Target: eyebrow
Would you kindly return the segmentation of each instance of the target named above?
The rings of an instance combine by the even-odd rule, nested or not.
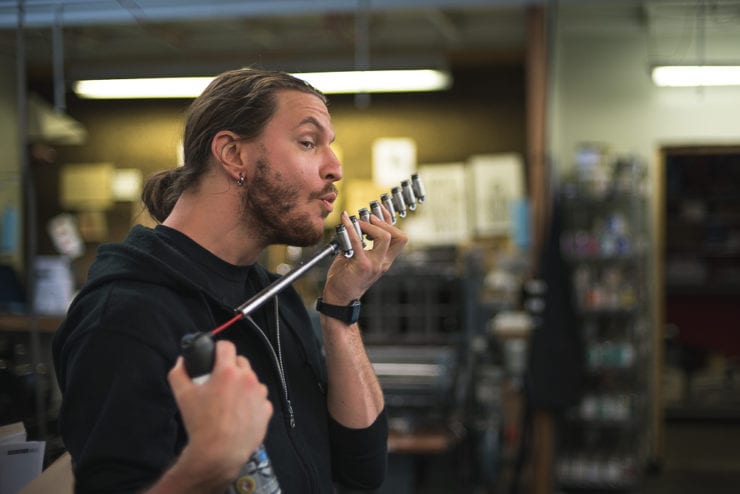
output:
[[[312,116],[308,116],[302,120],[296,125],[296,129],[304,125],[312,125],[319,129],[323,133],[327,134],[329,133],[328,129],[321,124],[316,118]],[[330,141],[330,143],[335,141],[335,136],[333,136]]]

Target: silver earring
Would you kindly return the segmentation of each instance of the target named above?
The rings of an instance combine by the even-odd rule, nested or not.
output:
[[[237,178],[236,184],[241,187],[242,186],[244,185],[245,179],[244,175],[242,174],[241,173],[238,179]]]

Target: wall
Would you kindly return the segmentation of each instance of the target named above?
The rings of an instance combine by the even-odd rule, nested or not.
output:
[[[6,253],[0,251],[0,262],[9,264],[18,270],[21,270],[22,258],[22,233],[21,229],[22,207],[20,157],[18,146],[18,132],[16,86],[15,76],[16,72],[16,62],[14,57],[0,54],[0,73],[4,74],[0,79],[0,149],[2,149],[2,159],[0,159],[0,215],[9,207],[15,208],[18,213],[17,248],[13,251]],[[2,216],[0,216],[0,224],[4,230],[7,226],[2,223]]]
[[[359,111],[348,97],[333,97],[330,105],[338,141],[343,148],[346,176],[356,178],[371,178],[371,147],[374,140],[380,137],[411,137],[417,141],[417,158],[420,163],[438,163],[464,160],[472,154],[506,152],[517,152],[523,155],[525,146],[524,79],[523,68],[515,65],[496,68],[456,70],[454,87],[448,92],[408,95],[373,95],[371,107]]]
[[[651,169],[656,167],[656,154],[661,146],[677,144],[724,144],[740,142],[740,88],[661,88],[654,86],[650,78],[649,66],[660,54],[683,45],[683,63],[690,61],[692,35],[690,30],[685,33],[685,38],[660,39],[658,54],[654,35],[637,25],[632,28],[611,28],[609,14],[593,21],[599,29],[579,30],[570,27],[579,22],[576,9],[559,11],[555,36],[555,66],[553,82],[553,110],[550,133],[553,157],[558,168],[563,169],[570,165],[577,145],[582,142],[598,141],[610,144],[615,151],[636,154],[649,162]],[[734,51],[736,60],[740,60],[740,35],[716,38],[710,48],[725,53]]]
[[[329,105],[338,142],[344,152],[345,176],[353,178],[370,178],[371,144],[378,137],[412,137],[417,141],[419,162],[462,160],[474,153],[524,151],[524,74],[520,65],[513,65],[497,68],[457,70],[454,75],[454,86],[450,91],[439,93],[372,95],[370,107],[362,109],[355,107],[353,96],[331,95]],[[170,101],[84,101],[69,97],[68,112],[87,127],[90,136],[86,146],[60,148],[59,162],[112,161],[118,166],[138,166],[149,172],[175,164],[175,149],[180,138],[183,114],[189,102],[180,100]]]
[[[371,177],[372,143],[378,137],[410,137],[417,141],[417,158],[419,163],[438,163],[464,161],[472,154],[517,152],[523,155],[525,146],[524,73],[522,65],[513,62],[495,67],[458,69],[453,72],[454,84],[451,90],[439,93],[371,95],[371,104],[366,108],[358,108],[350,95],[331,95],[329,105],[337,138],[336,142],[342,149],[345,179],[367,179]],[[110,162],[117,167],[140,167],[145,177],[156,171],[176,166],[184,116],[189,100],[100,101],[80,100],[70,94],[67,99],[67,113],[86,127],[89,135],[86,144],[81,146],[57,146],[58,156],[56,166],[35,170],[35,182],[40,200],[38,240],[40,254],[55,254],[54,249],[43,225],[52,217],[63,212],[58,195],[59,170],[64,163]],[[117,204],[114,208],[106,213],[110,241],[123,239],[131,224],[131,206]],[[96,251],[91,244],[83,257],[73,263],[77,281],[81,283]],[[44,95],[44,89],[41,85],[34,90]]]
[[[91,101],[77,100],[72,95],[68,99],[68,113],[82,123],[88,131],[88,138],[85,144],[80,146],[58,146],[58,162],[61,166],[66,163],[110,162],[121,168],[133,167],[142,169],[146,175],[163,168],[176,166],[178,159],[178,147],[181,137],[182,117],[187,107],[188,101],[180,100],[149,101],[145,100],[121,101]]]
[[[417,141],[417,156],[420,163],[463,161],[473,154],[507,152],[524,153],[524,74],[521,65],[514,64],[495,68],[480,68],[454,71],[454,87],[448,92],[425,94],[372,95],[370,107],[356,108],[353,96],[331,95],[329,105],[337,138],[336,142],[342,148],[345,178],[371,178],[371,145],[377,137],[411,137]],[[83,146],[58,146],[58,164],[108,161],[119,167],[139,167],[145,175],[176,164],[184,113],[189,102],[181,100],[143,101],[86,101],[68,97],[68,114],[85,125],[89,133],[88,142]],[[47,218],[60,212],[56,191],[55,170],[48,170],[43,181],[38,182],[44,202],[42,216]]]
[[[556,27],[553,37],[554,59],[549,130],[551,156],[558,173],[563,174],[571,168],[578,143],[597,142],[608,144],[616,153],[633,153],[645,161],[648,167],[652,215],[650,231],[653,235],[650,259],[652,270],[652,325],[655,363],[652,381],[656,402],[652,415],[653,430],[656,437],[654,448],[660,451],[662,434],[661,381],[663,377],[663,344],[664,303],[661,240],[663,225],[659,222],[662,205],[660,194],[663,180],[660,150],[663,146],[707,144],[740,144],[740,87],[688,88],[662,88],[654,86],[650,78],[649,67],[651,63],[668,58],[677,63],[690,63],[697,52],[695,18],[672,19],[683,26],[669,32],[661,31],[646,20],[643,11],[629,24],[612,10],[617,2],[601,2],[608,9],[584,22],[578,7],[560,9],[556,14]],[[740,60],[740,37],[737,20],[728,23],[726,17],[716,17],[707,30],[706,59]]]

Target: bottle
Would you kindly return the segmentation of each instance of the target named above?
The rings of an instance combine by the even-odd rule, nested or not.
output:
[[[244,465],[236,479],[227,492],[231,494],[281,494],[281,489],[264,446],[260,445]],[[186,370],[195,383],[203,383],[207,381],[214,364],[215,356],[215,343],[209,333],[198,332],[186,335],[182,338],[181,347]]]

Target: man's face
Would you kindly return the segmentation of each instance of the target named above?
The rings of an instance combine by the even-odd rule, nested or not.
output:
[[[310,246],[322,239],[324,219],[332,211],[336,193],[334,182],[342,178],[341,166],[330,147],[334,137],[330,116],[325,104],[315,95],[289,90],[277,93],[277,110],[260,137],[248,145],[249,167],[247,171],[243,213],[249,228],[266,244],[283,244],[299,246]]]

